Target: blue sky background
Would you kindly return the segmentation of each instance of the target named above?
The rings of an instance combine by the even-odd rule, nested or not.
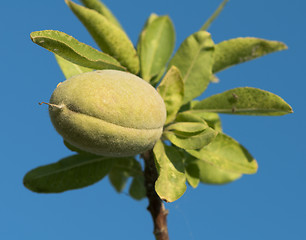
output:
[[[168,219],[170,239],[198,240],[203,239],[217,240],[228,239],[242,240],[269,239],[306,239],[306,195],[305,191],[306,179],[305,115],[306,37],[305,29],[306,19],[306,2],[302,0],[259,0],[255,1],[231,0],[221,15],[209,29],[215,42],[242,36],[252,36],[283,41],[289,46],[289,50],[272,54],[227,70],[219,74],[220,84],[211,84],[202,98],[232,88],[242,86],[250,86],[268,90],[281,96],[294,108],[294,114],[278,117],[222,116],[224,132],[228,134],[246,146],[259,163],[258,174],[247,176],[229,185],[219,186],[200,185],[196,190],[189,188],[183,197],[177,201],[166,205],[170,212]],[[47,107],[37,105],[41,101],[48,101],[57,83],[65,80],[51,53],[32,43],[29,37],[31,31],[50,29],[63,31],[86,43],[95,46],[89,35],[62,0],[46,1],[36,0],[20,1],[2,1],[0,20],[1,115],[0,122],[1,129],[0,208],[0,239],[10,240],[21,239],[41,240],[88,239],[94,240],[107,239],[153,239],[151,216],[146,210],[147,200],[135,201],[125,194],[117,194],[106,179],[90,187],[61,194],[37,194],[29,191],[22,184],[23,177],[26,172],[40,165],[51,163],[71,154],[64,146],[60,137],[53,128],[49,119]],[[150,13],[167,14],[173,19],[177,33],[176,48],[188,36],[199,29],[221,1],[191,0],[187,1],[161,0],[150,1],[136,0],[125,1],[115,0],[104,1],[118,18],[135,44],[144,22]]]

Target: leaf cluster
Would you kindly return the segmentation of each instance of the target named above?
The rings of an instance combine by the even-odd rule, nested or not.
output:
[[[98,0],[82,0],[83,6],[66,0],[67,5],[90,33],[101,50],[95,49],[65,33],[51,30],[39,31],[31,33],[32,41],[54,53],[56,59],[66,78],[85,72],[101,69],[112,69],[130,72],[137,75],[155,87],[164,100],[167,111],[167,117],[162,137],[156,144],[153,150],[158,176],[155,186],[156,191],[160,198],[169,202],[175,201],[185,193],[187,183],[194,188],[200,183],[213,184],[224,184],[237,180],[244,174],[254,174],[257,170],[257,162],[242,145],[222,131],[219,113],[264,116],[278,116],[291,113],[292,109],[283,99],[272,93],[252,87],[239,87],[211,96],[200,101],[193,100],[204,92],[210,83],[216,79],[215,74],[232,66],[278,51],[286,49],[286,45],[281,42],[249,37],[230,39],[216,44],[207,29],[226,4],[225,0],[216,11],[199,30],[186,38],[173,55],[175,40],[175,32],[173,24],[169,16],[160,16],[153,14],[148,18],[140,34],[136,48],[132,43],[116,18],[106,6]],[[128,158],[113,158],[97,156],[81,151],[65,142],[68,148],[78,154],[63,159],[56,163],[37,168],[27,173],[24,179],[25,186],[35,192],[56,193],[88,186],[108,176],[111,183],[119,193],[124,190],[129,178],[133,178],[129,187],[129,194],[136,199],[142,199],[145,195],[144,179],[142,167],[137,156]]]

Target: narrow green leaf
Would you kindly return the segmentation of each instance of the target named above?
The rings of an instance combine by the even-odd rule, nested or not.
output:
[[[208,112],[201,110],[192,110],[195,105],[199,102],[198,100],[194,100],[182,106],[179,112],[183,114],[190,114],[195,117],[203,119],[208,125],[210,127],[217,131],[222,132],[222,125],[221,120],[218,113]]]
[[[238,38],[227,40],[215,45],[215,57],[213,68],[213,72],[215,73],[237,64],[252,60],[256,58],[260,57],[273,52],[287,49],[287,47],[284,43],[276,41],[271,41],[263,39],[248,37],[242,38]]]
[[[96,11],[101,14],[111,22],[117,26],[118,27],[122,29],[122,27],[118,20],[116,18],[108,8],[99,0],[81,0],[81,1],[87,8],[92,9]]]
[[[194,188],[196,188],[200,182],[200,175],[199,168],[196,164],[192,163],[189,163],[185,164],[185,170],[186,178],[189,184]]]
[[[146,192],[144,176],[142,175],[143,176],[138,176],[134,177],[130,186],[129,193],[131,197],[137,200],[140,200],[146,197]]]
[[[153,87],[157,87],[156,86],[160,81],[160,80],[163,76],[167,68],[166,69],[166,65],[160,72],[157,76],[156,74],[154,77],[153,76],[150,82],[150,83]]]
[[[80,42],[71,36],[66,34],[62,32],[49,30],[42,31],[32,32],[30,36],[32,41],[42,47],[75,64],[85,67],[95,69],[106,69],[125,70],[116,59],[91,47],[90,46]]]
[[[194,132],[198,132],[204,130],[208,127],[207,123],[197,116],[192,113],[186,112],[182,112],[178,114],[175,120],[175,122],[165,128],[166,131],[173,130],[177,130],[175,131],[190,133]]]
[[[188,135],[180,132],[174,131],[176,132],[168,131],[163,132],[163,136],[176,146],[187,150],[198,149],[210,143],[216,136],[217,134],[218,133],[209,127],[204,130],[198,133]]]
[[[109,174],[109,179],[112,185],[113,185],[117,192],[122,192],[124,189],[126,185],[127,181],[129,177],[134,176],[142,175],[141,167],[138,161],[137,162],[134,158],[130,157],[131,158],[115,159],[111,170]]]
[[[82,154],[91,155],[95,155],[93,154],[89,153],[79,149],[79,148],[76,147],[72,145],[68,142],[65,140],[63,140],[64,145],[70,150],[77,153]]]
[[[141,34],[139,36],[137,46],[137,50],[138,56],[141,56],[141,50],[142,44],[141,44],[143,36],[145,35],[146,31],[145,31],[148,25],[160,16],[156,15],[158,14],[152,13],[146,21],[142,30]],[[164,74],[166,70],[166,66],[164,66],[162,70],[156,75],[152,77],[150,81],[151,85],[155,87],[159,82],[161,78]]]
[[[221,120],[218,114],[216,113],[200,111],[195,111],[191,113],[195,114],[194,115],[199,117],[203,119],[208,125],[210,127],[215,130],[219,132],[222,132],[222,127]]]
[[[188,102],[194,98],[200,96],[207,87],[210,81],[212,75],[212,71],[214,48],[214,44],[209,33],[202,31],[200,31],[193,34],[186,39],[184,41],[179,48],[172,59],[169,64],[169,68],[174,65],[179,69],[182,75],[184,84],[184,104]]]
[[[163,136],[167,139],[173,144],[181,148],[190,150],[191,149],[199,149],[205,146],[211,142],[217,136],[217,132],[208,126],[206,122],[200,118],[189,113],[180,113],[173,124],[169,125],[164,131]]]
[[[276,95],[272,93],[262,90],[255,88],[245,87],[241,87],[226,91],[222,93],[214,95],[203,100],[197,103],[193,107],[194,111],[198,110],[210,112],[226,113],[231,114],[250,115],[254,115],[277,116],[292,113],[292,109],[283,99]]]
[[[165,66],[171,56],[174,48],[175,42],[175,34],[173,24],[168,16],[162,16],[158,17],[154,17],[154,20],[147,21],[146,27],[144,29],[141,34],[140,40],[138,43],[138,49],[140,49],[140,56],[141,77],[145,80],[149,82],[152,78],[160,73]]]
[[[157,90],[163,99],[165,103],[167,111],[167,117],[165,125],[171,122],[175,119],[176,115],[180,108],[181,107],[184,96],[184,84],[180,73],[178,69],[174,66],[172,66],[168,71],[167,73],[158,87]]]
[[[222,125],[221,120],[218,113],[208,112],[201,110],[192,110],[195,105],[200,101],[196,100],[194,101],[189,102],[189,104],[184,105],[182,109],[181,107],[181,113],[191,114],[194,116],[199,117],[205,121],[208,125],[210,127],[217,131],[222,132]]]
[[[161,199],[167,202],[172,202],[176,200],[182,196],[186,190],[186,176],[185,176],[183,160],[181,155],[175,147],[168,146],[164,145],[161,141],[158,141],[155,146],[153,150],[159,175],[157,180],[155,184],[155,189],[157,193]]]
[[[232,182],[240,178],[241,178],[242,174],[223,170],[216,167],[204,161],[200,160],[195,161],[190,164],[197,166],[199,171],[199,178],[201,182],[209,184],[224,184]]]
[[[175,120],[175,122],[190,122],[201,123],[207,125],[205,121],[191,112],[182,112],[178,114]]]
[[[157,14],[153,13],[148,17],[148,18],[145,23],[141,32],[139,35],[137,45],[137,49],[136,47],[137,51],[139,57],[140,56],[142,55],[141,52],[143,44],[142,44],[144,36],[146,33],[146,29],[153,21],[159,17]],[[140,67],[141,69],[141,66]]]
[[[126,172],[128,176],[133,177],[141,176],[143,175],[142,168],[140,164],[135,158],[131,157],[127,157],[123,158],[116,158],[116,160],[112,167],[113,169],[117,169],[123,172]]]
[[[145,30],[148,26],[149,25],[156,19],[159,17],[157,14],[153,13],[151,14],[150,15],[146,21],[143,27],[142,32],[143,34],[145,31]]]
[[[109,178],[110,182],[117,192],[119,192],[119,193],[123,191],[126,185],[127,181],[129,177],[126,172],[118,170],[119,169],[112,169],[109,174]]]
[[[56,54],[54,54],[55,57],[57,62],[61,69],[66,79],[70,78],[71,77],[82,73],[87,72],[93,71],[93,69],[84,67],[81,66],[73,63],[69,61],[68,61],[61,57]]]
[[[258,167],[256,161],[244,147],[236,141],[230,137],[220,132],[216,137],[211,143],[199,150],[185,150],[190,154],[196,158],[206,162],[220,169],[227,171],[231,171],[237,173],[251,174],[256,173]]]
[[[40,193],[58,193],[63,192],[69,190],[81,188],[91,185],[97,182],[103,178],[108,173],[111,168],[114,159],[106,157],[91,155],[73,155],[65,158],[56,163],[51,164],[39,167],[32,170],[26,174],[23,181],[25,186],[32,191]]]
[[[196,133],[201,132],[207,128],[207,124],[199,122],[176,122],[168,126],[165,130],[166,131],[176,131],[184,133]]]
[[[215,19],[217,18],[224,8],[226,4],[229,1],[227,0],[223,0],[223,1],[212,15],[204,24],[201,28],[202,31],[206,31],[210,26]]]
[[[141,54],[141,45],[142,47],[141,41],[142,43],[142,38],[146,32],[146,29],[150,23],[159,17],[157,14],[153,13],[148,17],[148,18],[145,23],[141,32],[138,37],[137,48],[136,47],[137,51],[139,57]]]
[[[69,0],[65,0],[67,4],[70,8],[83,24],[92,36],[102,51],[114,57],[115,58],[132,73],[137,74],[139,71],[139,60],[135,49],[132,43],[124,31],[111,22],[105,17],[96,11],[76,4]]]

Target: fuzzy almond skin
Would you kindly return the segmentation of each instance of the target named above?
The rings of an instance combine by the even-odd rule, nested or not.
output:
[[[153,147],[156,141],[160,138],[166,118],[166,109],[163,100],[154,88],[149,84],[140,78],[132,74],[115,70],[103,70],[99,71],[85,73],[75,76],[61,83],[54,91],[49,102],[57,107],[50,105],[49,110],[51,120],[56,130],[67,142],[80,149],[97,155],[118,157],[127,156],[132,156],[143,152]]]

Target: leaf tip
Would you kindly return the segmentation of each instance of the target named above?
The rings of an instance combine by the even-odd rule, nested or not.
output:
[[[72,8],[76,5],[78,5],[70,0],[64,0],[67,6],[72,10]]]
[[[31,32],[30,37],[31,41],[34,42],[34,36],[33,38],[32,34]]]
[[[35,36],[38,31],[33,31],[35,32],[31,32],[30,34],[30,38],[35,44],[35,37],[37,36]]]
[[[249,173],[251,174],[256,174],[258,171],[258,161],[257,163],[256,158],[255,160],[253,157],[252,162],[254,162],[254,167],[252,172]]]
[[[23,181],[23,185],[29,190],[33,192],[40,193],[44,192],[38,188],[35,187],[35,183],[33,186],[33,182],[32,182],[30,177],[29,176],[30,172],[31,173],[31,171],[29,172],[24,176]]]
[[[280,50],[287,50],[288,48],[288,47],[285,43],[281,42],[279,42],[280,46]]]

